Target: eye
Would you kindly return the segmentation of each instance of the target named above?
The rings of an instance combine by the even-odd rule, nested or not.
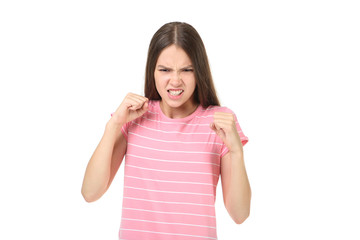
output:
[[[169,72],[169,70],[164,68],[160,69],[159,70],[159,71],[164,72]]]
[[[184,69],[184,72],[193,72],[193,69],[189,68],[188,69]]]

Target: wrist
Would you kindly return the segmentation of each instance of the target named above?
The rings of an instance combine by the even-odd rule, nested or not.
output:
[[[243,148],[241,144],[239,147],[235,148],[229,149],[229,151],[231,154],[232,155],[237,155],[242,156],[243,154]]]
[[[106,129],[111,131],[114,132],[120,132],[122,127],[125,123],[113,120],[115,119],[113,118],[112,118],[107,122],[106,127]]]

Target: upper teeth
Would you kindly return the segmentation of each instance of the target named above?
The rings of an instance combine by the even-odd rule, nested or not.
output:
[[[177,95],[181,94],[183,90],[174,91],[170,90],[169,91],[171,95]]]

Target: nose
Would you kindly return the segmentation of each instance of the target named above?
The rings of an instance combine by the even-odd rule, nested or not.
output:
[[[180,73],[174,71],[174,72],[171,77],[170,81],[171,85],[176,86],[180,86],[182,82],[182,81]]]

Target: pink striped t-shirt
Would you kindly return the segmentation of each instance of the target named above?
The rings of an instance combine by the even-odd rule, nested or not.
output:
[[[224,143],[209,126],[213,119],[214,112],[226,112],[234,114],[237,128],[243,145],[249,141],[242,131],[234,113],[226,107],[210,106],[205,109],[201,105],[190,115],[184,118],[172,119],[164,115],[159,105],[160,101],[149,100],[149,109],[144,115],[124,125],[121,130],[127,141],[127,148],[125,158],[123,199],[121,223],[118,239],[129,240],[188,240],[217,239],[215,205],[216,189],[220,173],[220,159],[229,151]]]

